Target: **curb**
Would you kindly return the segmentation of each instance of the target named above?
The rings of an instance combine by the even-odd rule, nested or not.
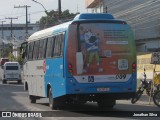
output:
[[[149,104],[153,103],[153,97],[148,96],[147,94],[143,94],[139,100],[138,101],[140,102],[144,102]]]

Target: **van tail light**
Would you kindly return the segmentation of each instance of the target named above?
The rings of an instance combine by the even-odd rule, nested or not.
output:
[[[136,71],[136,67],[137,67],[136,63],[133,63],[132,66],[132,73],[135,73]]]
[[[73,69],[72,64],[69,64],[68,67],[68,72],[71,74],[73,74]]]

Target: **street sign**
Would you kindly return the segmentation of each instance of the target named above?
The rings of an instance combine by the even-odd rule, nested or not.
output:
[[[152,55],[151,60],[151,64],[160,64],[160,52],[153,52]]]

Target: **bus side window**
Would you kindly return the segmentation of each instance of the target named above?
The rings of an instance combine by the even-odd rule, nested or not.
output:
[[[52,57],[52,53],[53,47],[54,37],[50,37],[49,39],[48,37],[47,47],[46,54],[46,58],[51,58]]]
[[[39,44],[39,41],[35,41],[33,52],[33,58],[35,61],[38,57]]]
[[[59,57],[62,56],[63,42],[63,38],[62,40],[63,36],[62,34],[59,35],[57,35],[55,39],[55,44],[53,52],[53,56],[55,57]]]
[[[57,43],[59,39],[59,38],[58,34],[56,37],[55,35],[55,41],[53,53],[53,57],[57,57],[58,55],[58,44]]]
[[[46,58],[46,48],[47,50],[46,46],[47,48],[47,43],[48,39],[46,39],[48,38],[44,39],[43,49],[42,54],[42,58]]]
[[[39,48],[38,52],[39,50],[38,55],[38,59],[42,59],[43,57],[43,46],[45,41],[44,40],[46,39],[42,39],[41,41],[40,39]]]
[[[32,60],[33,56],[33,48],[34,42],[30,42],[32,43],[29,43],[28,48],[28,60]]]
[[[63,52],[64,42],[64,34],[61,34],[61,38],[60,47],[60,56],[63,56]]]

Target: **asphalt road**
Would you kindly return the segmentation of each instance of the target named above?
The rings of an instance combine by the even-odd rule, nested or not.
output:
[[[48,100],[49,99],[45,98],[39,100],[38,99],[36,104],[31,104],[28,98],[28,94],[25,90],[24,92],[23,84],[18,84],[15,82],[10,82],[6,84],[2,84],[2,82],[0,79],[0,111],[20,111],[18,112],[25,111],[35,111],[39,112],[48,111],[43,114],[45,116],[53,116],[45,119],[50,119],[52,118],[57,119],[61,119],[66,118],[71,120],[74,119],[83,120],[87,117],[88,120],[91,119],[101,119],[111,118],[112,120],[115,119],[122,119],[122,120],[131,118],[128,118],[128,115],[124,118],[125,114],[129,114],[131,114],[126,111],[131,111],[131,113],[138,111],[140,113],[142,113],[146,111],[148,113],[153,112],[160,111],[160,108],[159,108],[152,103],[154,102],[148,103],[149,98],[145,96],[143,96],[135,105],[131,104],[130,100],[118,100],[116,105],[115,105],[113,109],[109,109],[103,111],[98,108],[96,103],[87,103],[83,105],[68,105],[58,110],[51,110],[48,105]],[[111,116],[114,112],[115,114],[116,112],[115,117]],[[137,119],[134,117],[132,117],[132,119]],[[38,118],[36,119],[40,119],[42,118]],[[153,118],[156,119],[158,118]]]
[[[113,109],[102,111],[98,108],[96,103],[87,103],[83,105],[69,105],[65,106],[59,110],[51,110],[48,105],[48,100],[49,99],[45,98],[39,100],[38,99],[36,104],[31,104],[29,101],[27,92],[23,90],[23,84],[18,84],[15,82],[11,82],[7,84],[2,84],[1,80],[0,83],[0,111],[52,111],[53,116],[58,116],[62,117],[66,116],[75,117],[90,117],[99,116],[103,117],[107,115],[105,114],[110,111],[112,114],[112,111],[118,112],[125,111],[149,111],[147,112],[154,111],[160,111],[160,108],[159,108],[153,104],[153,102],[152,101],[150,105],[147,99],[149,99],[148,97],[144,98],[144,97],[139,101],[135,104],[131,104],[130,100],[118,100],[117,103]],[[64,113],[63,114],[63,115],[60,114]]]

